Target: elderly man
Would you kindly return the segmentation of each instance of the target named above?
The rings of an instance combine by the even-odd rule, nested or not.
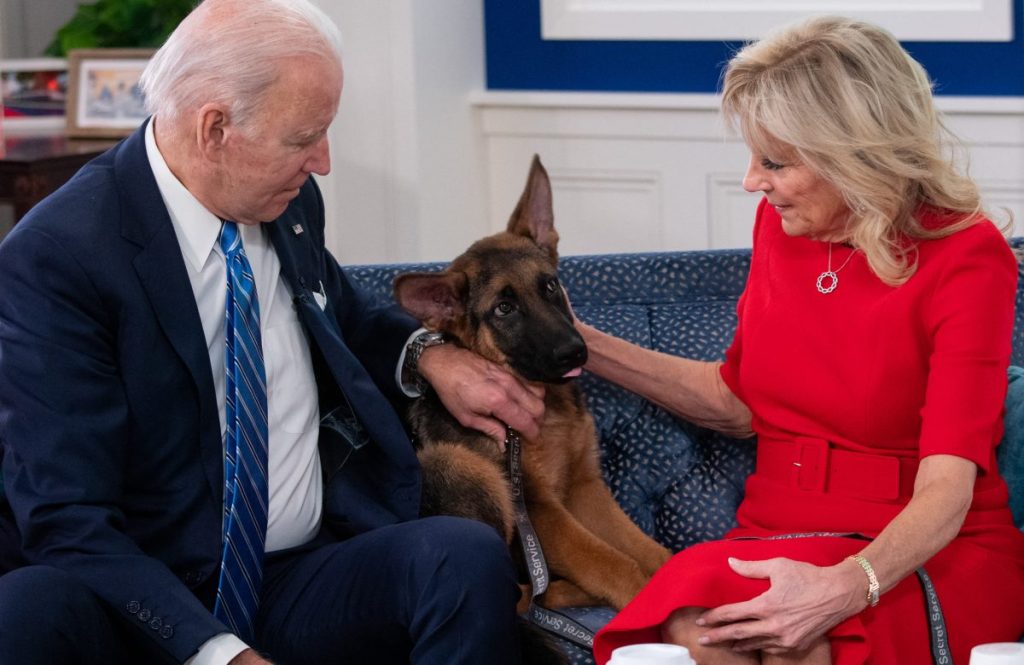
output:
[[[261,663],[510,663],[518,660],[514,609],[519,592],[504,542],[483,524],[451,518],[417,519],[420,486],[416,458],[392,405],[415,393],[402,382],[426,378],[461,422],[500,437],[505,422],[530,434],[544,412],[541,399],[497,367],[418,331],[418,323],[356,290],[324,247],[324,204],[310,174],[326,175],[330,167],[327,132],[338,108],[343,79],[338,32],[328,19],[305,0],[206,0],[185,20],[151,61],[142,81],[152,117],[140,130],[90,165],[25,218],[0,247],[0,439],[8,505],[0,500],[0,561],[15,569],[0,577],[0,663]]]

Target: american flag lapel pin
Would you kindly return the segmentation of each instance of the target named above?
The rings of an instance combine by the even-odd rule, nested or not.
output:
[[[303,229],[301,224],[296,224],[291,227],[294,234],[297,236],[301,235],[303,233]]]

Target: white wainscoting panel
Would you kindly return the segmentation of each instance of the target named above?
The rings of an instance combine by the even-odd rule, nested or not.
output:
[[[745,247],[750,245],[753,217],[760,195],[745,192],[740,184],[750,156],[741,140],[728,135],[721,122],[716,95],[607,94],[603,93],[490,92],[473,94],[471,101],[478,113],[488,189],[488,206],[493,231],[502,229],[521,192],[532,155],[538,153],[552,178],[555,212],[563,254]],[[997,213],[1004,207],[1013,214],[1016,235],[1024,234],[1024,100],[1013,98],[938,98],[951,129],[964,140],[971,173],[979,183],[987,207]]]
[[[1024,236],[1024,190],[1021,186],[1021,179],[1011,180],[996,178],[990,179],[980,179],[979,184],[989,213],[993,220],[1001,225],[1011,220],[1013,221],[1014,236]]]
[[[751,207],[752,195],[744,190],[741,183],[743,173],[738,171],[723,173],[710,173],[706,176],[709,211],[706,221],[709,248],[730,248],[751,246],[754,217]],[[732,220],[728,223],[722,223],[722,220]],[[758,200],[760,196],[754,196],[753,200]]]
[[[610,244],[628,251],[639,251],[643,247],[664,243],[658,221],[664,198],[662,173],[657,171],[610,171],[580,168],[576,169],[559,169],[550,174],[553,190],[557,192],[560,215],[576,223],[564,226],[563,232],[571,239],[564,248],[573,248],[576,253],[593,253]]]
[[[940,99],[940,106],[945,107],[950,128],[965,144],[968,171],[979,185],[986,208],[997,222],[1007,221],[1007,212],[1012,215],[1014,235],[1024,235],[1024,99],[954,99],[944,100]]]

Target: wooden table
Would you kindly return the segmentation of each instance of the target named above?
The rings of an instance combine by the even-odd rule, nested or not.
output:
[[[70,139],[60,134],[34,136],[6,136],[0,156],[0,199],[13,203],[15,223],[25,215],[31,207],[63,184],[83,165],[115,144],[114,140],[92,140]]]

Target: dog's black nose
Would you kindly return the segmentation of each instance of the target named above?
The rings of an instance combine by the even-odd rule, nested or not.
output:
[[[553,352],[554,360],[558,367],[567,370],[582,366],[586,361],[588,357],[587,347],[580,336],[575,336],[554,347]]]

